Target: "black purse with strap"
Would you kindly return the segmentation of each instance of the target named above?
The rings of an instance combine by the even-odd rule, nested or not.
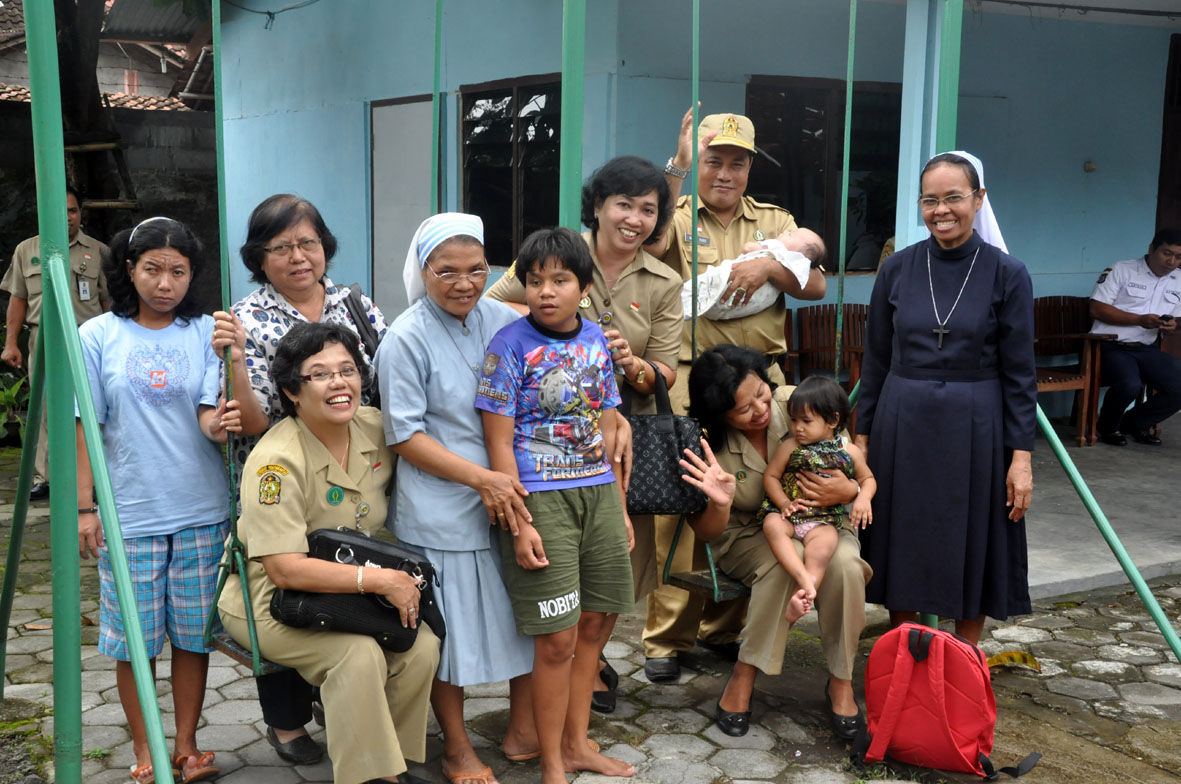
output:
[[[394,652],[404,652],[412,647],[417,636],[417,628],[403,627],[398,609],[380,595],[369,593],[330,594],[276,588],[270,603],[270,612],[274,619],[289,626],[363,634],[374,638],[382,648]],[[327,528],[313,531],[308,537],[310,557],[356,566],[397,569],[420,578],[418,623],[426,623],[440,640],[446,636],[445,622],[434,596],[436,576],[433,564],[420,560],[420,556],[396,544],[376,539],[356,530]]]
[[[673,414],[665,378],[658,368],[648,362],[653,375],[657,414],[630,414],[632,392],[629,387],[623,391],[620,413],[631,423],[633,437],[633,462],[627,497],[628,514],[640,515],[659,514],[675,515],[696,513],[706,506],[707,499],[704,493],[683,480],[679,460],[683,458],[685,449],[703,458],[701,443],[702,430],[698,422],[691,417]]]

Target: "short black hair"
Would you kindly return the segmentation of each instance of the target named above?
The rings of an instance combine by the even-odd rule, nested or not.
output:
[[[706,432],[706,437],[712,449],[720,449],[725,443],[729,427],[725,421],[725,417],[735,405],[735,395],[740,386],[752,372],[774,390],[775,385],[768,376],[766,355],[753,349],[727,344],[719,344],[703,352],[692,365],[688,381],[690,402],[689,415],[698,421]]]
[[[581,222],[595,233],[599,227],[594,213],[610,196],[619,195],[637,197],[655,191],[659,206],[656,224],[652,232],[644,241],[645,245],[658,241],[672,215],[673,209],[670,189],[663,173],[650,162],[637,156],[620,156],[609,161],[593,173],[583,186],[581,198]]]
[[[248,224],[247,239],[240,249],[240,255],[251,276],[252,281],[261,284],[267,283],[268,279],[262,269],[267,247],[276,235],[299,223],[306,218],[310,220],[319,236],[327,264],[335,255],[338,245],[337,240],[328,228],[317,208],[307,200],[291,194],[275,194],[259,203],[251,214]]]
[[[1154,250],[1163,245],[1176,245],[1181,244],[1181,229],[1166,227],[1158,230],[1155,234],[1149,247]]]
[[[816,375],[807,377],[798,385],[789,398],[787,405],[789,416],[798,417],[807,409],[827,423],[834,423],[834,434],[846,428],[850,417],[851,409],[848,397],[842,388],[832,379],[825,376]]]
[[[139,313],[140,299],[130,276],[130,270],[146,251],[170,247],[188,259],[191,275],[188,290],[173,312],[175,318],[184,323],[203,313],[194,284],[204,267],[205,260],[202,244],[185,224],[167,217],[147,219],[131,229],[126,229],[117,233],[110,243],[111,254],[103,269],[112,302],[111,312],[120,317],[133,318]]]
[[[294,325],[280,340],[276,348],[275,356],[270,365],[271,376],[278,387],[297,396],[304,382],[300,375],[300,367],[305,360],[323,350],[326,345],[331,343],[340,344],[348,350],[361,376],[361,385],[363,389],[368,381],[368,368],[364,360],[357,334],[341,324],[319,322],[301,322]],[[297,411],[293,401],[284,393],[279,396],[284,415],[297,416]]]
[[[575,275],[581,288],[590,285],[593,279],[594,262],[587,244],[579,233],[565,227],[552,227],[538,230],[529,235],[521,245],[515,267],[515,275],[524,283],[529,273],[544,266],[549,258],[554,258],[566,269]]]
[[[82,197],[78,190],[71,184],[67,183],[65,190],[67,195],[73,195],[80,208],[82,204]]]
[[[979,175],[973,163],[962,156],[951,153],[942,153],[931,158],[925,165],[920,174],[920,194],[922,180],[929,171],[938,165],[945,164],[959,166],[969,181],[973,191],[979,190],[981,186]]]

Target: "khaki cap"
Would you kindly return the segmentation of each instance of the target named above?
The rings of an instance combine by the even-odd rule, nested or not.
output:
[[[709,144],[710,147],[726,145],[739,147],[753,153],[757,152],[755,145],[755,131],[752,121],[746,116],[734,114],[715,114],[704,117],[699,126],[699,138],[715,131],[718,133]]]

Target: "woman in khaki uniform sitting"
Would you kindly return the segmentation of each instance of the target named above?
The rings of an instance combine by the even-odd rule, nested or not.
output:
[[[402,571],[352,566],[307,557],[307,534],[316,529],[343,526],[373,533],[384,526],[394,457],[384,442],[380,413],[371,407],[358,410],[365,367],[355,334],[338,324],[306,323],[295,325],[281,340],[271,367],[287,417],[267,431],[246,461],[241,486],[242,510],[238,533],[246,548],[248,578],[260,652],[271,661],[294,668],[306,681],[320,687],[326,715],[328,749],[336,784],[359,784],[370,781],[415,781],[406,772],[406,758],[423,761],[430,690],[439,655],[439,642],[428,626],[417,624],[419,593],[415,579]],[[419,626],[415,645],[405,653],[386,652],[369,636],[288,627],[270,618],[269,603],[275,587],[330,593],[379,593],[398,609],[404,626]],[[223,625],[240,644],[250,645],[239,580],[229,580],[219,604]]]
[[[581,222],[591,229],[582,235],[590,247],[594,268],[590,292],[580,301],[580,315],[601,325],[613,356],[620,392],[626,397],[630,393],[631,413],[654,413],[654,373],[660,371],[670,389],[677,380],[676,370],[682,335],[683,313],[680,276],[644,248],[659,238],[672,216],[673,205],[665,176],[647,160],[634,156],[621,156],[608,161],[587,180],[582,191]],[[658,586],[653,516],[632,516],[636,543],[631,555],[635,598],[637,602]],[[487,296],[508,303],[523,314],[528,314],[522,283],[512,268],[487,292]],[[595,689],[591,708],[604,713],[614,712],[617,675],[606,663]]]
[[[690,414],[701,422],[721,468],[735,476],[735,492],[725,531],[711,543],[718,567],[752,589],[737,662],[718,702],[716,712],[717,727],[730,736],[745,735],[749,727],[753,689],[757,671],[774,676],[781,672],[790,624],[783,616],[797,586],[771,550],[760,524],[753,519],[764,498],[763,476],[769,458],[789,434],[787,403],[791,388],[773,388],[767,376],[764,354],[724,343],[705,352],[694,363],[689,378]],[[872,571],[860,557],[859,541],[852,532],[843,528],[816,598],[822,646],[830,674],[823,688],[830,722],[836,737],[849,741],[864,722],[852,693],[852,677],[858,642],[865,625],[865,588]],[[811,506],[829,506],[850,503],[860,490],[856,482],[840,473],[833,491],[814,486],[818,499],[804,502]],[[801,553],[803,544],[793,540]]]

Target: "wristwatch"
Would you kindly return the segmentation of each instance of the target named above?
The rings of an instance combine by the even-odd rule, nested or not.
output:
[[[646,363],[642,363],[640,369],[637,374],[633,383],[636,385],[642,384],[644,382],[646,375]]]
[[[664,173],[683,180],[686,179],[690,172],[690,169],[682,169],[675,166],[673,157],[670,157],[668,160],[664,169]]]

